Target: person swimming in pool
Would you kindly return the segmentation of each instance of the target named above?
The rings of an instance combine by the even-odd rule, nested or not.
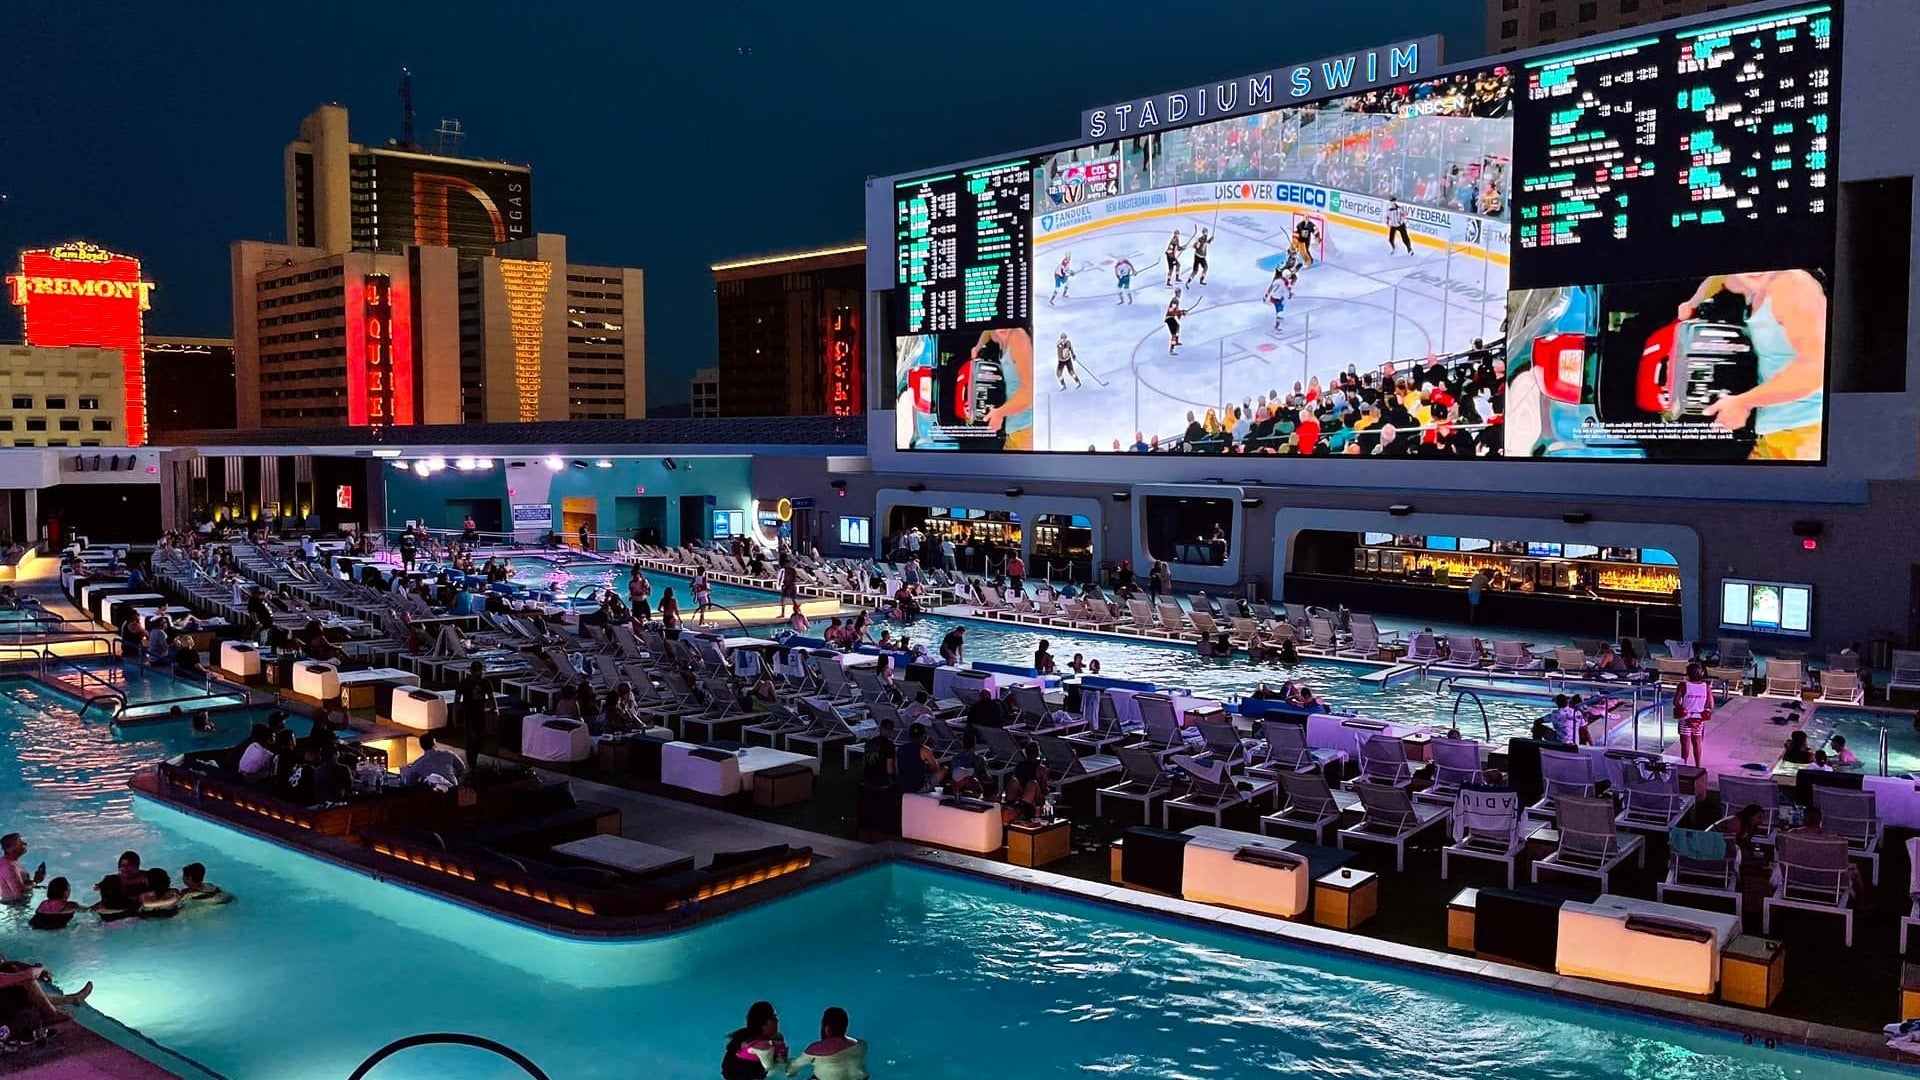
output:
[[[183,900],[207,903],[228,903],[232,897],[217,886],[207,883],[205,879],[206,871],[204,864],[192,861],[181,868],[181,895]]]
[[[729,1034],[720,1070],[721,1080],[765,1080],[774,1066],[786,1066],[788,1060],[787,1045],[779,1029],[777,1012],[769,1001],[756,1001],[749,1007],[745,1025]]]

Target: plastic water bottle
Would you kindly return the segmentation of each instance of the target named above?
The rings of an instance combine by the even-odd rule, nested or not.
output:
[[[1055,819],[1055,801],[1052,793],[1048,793],[1043,802],[1041,813],[1041,823],[1052,823]]]

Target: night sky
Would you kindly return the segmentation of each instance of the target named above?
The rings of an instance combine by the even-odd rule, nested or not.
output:
[[[1082,108],[1434,32],[1447,36],[1451,61],[1478,55],[1483,38],[1483,0],[1365,0],[1318,4],[1289,0],[1220,6],[1096,1],[1066,5],[905,2],[503,3],[475,0],[462,4],[10,4],[0,27],[0,258],[11,268],[16,250],[79,237],[142,257],[156,288],[149,332],[224,336],[230,333],[228,243],[238,238],[284,239],[281,149],[314,104],[335,100],[350,107],[354,140],[375,145],[400,134],[399,69],[411,66],[422,143],[444,115],[464,121],[465,153],[533,164],[536,229],[567,234],[572,259],[647,270],[649,401],[684,402],[690,373],[710,363],[715,335],[710,263],[730,257],[857,239],[863,229],[863,179],[1073,138]],[[0,340],[18,341],[16,309],[0,304]]]

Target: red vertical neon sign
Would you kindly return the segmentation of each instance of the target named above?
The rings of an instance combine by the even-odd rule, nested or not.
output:
[[[859,362],[858,324],[851,306],[838,306],[826,318],[825,346],[824,411],[829,416],[855,416],[861,413],[862,383]]]
[[[348,309],[349,331],[347,338],[347,401],[348,423],[353,426],[413,425],[415,403],[410,306],[405,291],[390,274],[370,274],[363,277],[356,296],[350,296]]]

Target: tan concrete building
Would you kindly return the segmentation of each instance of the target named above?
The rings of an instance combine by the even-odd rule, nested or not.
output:
[[[242,241],[232,245],[234,359],[237,423],[240,428],[442,423],[460,423],[457,284],[459,257],[451,248],[412,248],[402,255],[371,252],[326,253],[320,249]],[[368,290],[386,290],[384,305],[370,305]],[[391,340],[373,340],[369,328],[378,324]]]
[[[126,446],[124,386],[125,368],[121,351],[86,347],[0,346],[0,447],[75,447]]]
[[[1632,27],[1687,15],[1740,6],[1745,0],[1487,0],[1487,53],[1508,52],[1540,45],[1566,41],[1596,33]]]
[[[236,415],[239,428],[640,418],[645,416],[644,274],[639,270],[569,264],[564,236],[544,234],[500,247],[486,257],[464,258],[451,247],[412,246],[397,254],[363,251],[330,254],[320,249],[244,241],[232,246]],[[391,366],[379,365],[382,343],[368,338],[368,327],[386,326]]]
[[[533,238],[501,246],[495,255],[462,261],[460,282],[460,311],[462,408],[465,422],[531,422],[544,420],[644,418],[645,410],[644,273],[638,269],[592,266],[568,262],[565,236],[540,233]]]
[[[320,106],[302,120],[297,138],[286,146],[283,156],[286,199],[286,236],[295,244],[336,254],[355,249],[399,253],[409,246],[448,246],[472,257],[488,254],[495,246],[533,236],[531,170],[527,165],[427,152],[418,146],[366,146],[350,140],[347,109],[332,104]]]

